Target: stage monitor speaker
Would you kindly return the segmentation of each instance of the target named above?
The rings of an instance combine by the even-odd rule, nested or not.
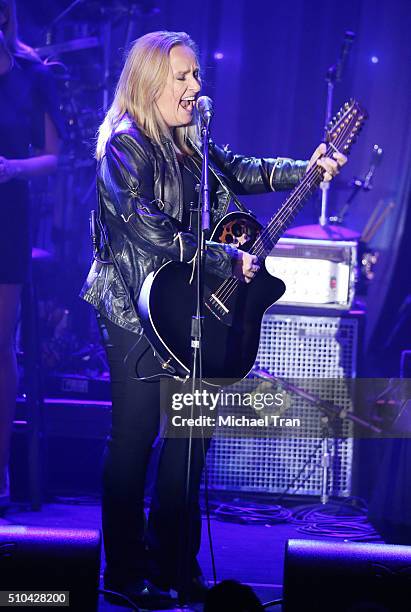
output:
[[[13,525],[0,526],[0,591],[69,592],[69,610],[86,610],[91,612],[97,610],[100,569],[101,537],[99,530],[48,528],[50,527],[29,527]],[[42,609],[46,609],[37,604]]]
[[[307,540],[289,540],[286,544],[284,568],[283,612],[404,612],[410,610],[411,558],[411,547],[405,546],[370,543],[353,543]]]

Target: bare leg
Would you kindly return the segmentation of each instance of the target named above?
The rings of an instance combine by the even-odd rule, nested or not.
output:
[[[15,409],[17,389],[17,367],[14,340],[21,290],[21,285],[0,284],[0,491],[4,488],[5,484],[6,469],[8,464],[12,425]]]

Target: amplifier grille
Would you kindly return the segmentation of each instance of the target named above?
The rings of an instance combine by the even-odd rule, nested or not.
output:
[[[320,410],[301,397],[294,397],[292,410],[287,411],[287,416],[302,418],[308,435],[301,437],[270,437],[268,429],[259,430],[259,437],[227,436],[222,429],[217,430],[208,455],[209,483],[213,489],[238,490],[254,492],[281,493],[288,489],[288,494],[320,495],[322,483],[320,421]],[[358,329],[358,318],[266,314],[263,320],[257,364],[280,378],[300,379],[307,391],[346,409],[352,411],[352,402],[349,389],[342,384],[332,384],[335,379],[355,378]],[[331,491],[334,496],[349,496],[351,492],[353,441],[351,437],[336,439],[332,445]],[[350,433],[352,424],[345,422],[343,426],[344,436]],[[246,382],[236,384],[236,391],[244,390]],[[219,414],[232,413],[232,409],[222,407]]]

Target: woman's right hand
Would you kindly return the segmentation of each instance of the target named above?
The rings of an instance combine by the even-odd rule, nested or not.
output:
[[[233,267],[233,276],[239,280],[244,281],[242,282],[250,283],[253,278],[260,268],[258,257],[256,255],[252,255],[244,251],[238,250],[237,253],[237,257]]]

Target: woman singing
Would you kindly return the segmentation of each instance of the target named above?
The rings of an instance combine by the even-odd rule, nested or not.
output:
[[[171,604],[169,589],[179,590],[180,541],[187,524],[182,524],[187,440],[183,439],[165,439],[161,451],[147,525],[144,516],[144,488],[151,451],[159,429],[159,382],[137,380],[160,372],[159,363],[142,331],[135,306],[144,278],[169,260],[191,262],[195,256],[197,245],[190,204],[197,201],[196,186],[200,181],[199,160],[188,145],[187,136],[198,143],[199,131],[195,102],[201,89],[200,70],[196,46],[187,34],[163,31],[144,35],[134,43],[128,55],[116,89],[113,103],[100,127],[97,146],[99,215],[102,223],[105,245],[93,264],[82,292],[84,299],[95,306],[109,361],[112,393],[112,428],[105,458],[102,507],[104,541],[106,557],[105,588],[124,593],[147,609]],[[210,154],[212,163],[236,193],[254,194],[292,188],[304,175],[309,163],[281,158],[269,159],[245,158],[212,144]],[[191,517],[189,585],[188,594],[191,601],[203,601],[207,587],[196,558],[200,546],[201,520],[198,498],[203,462],[202,442],[193,439],[190,502]],[[224,278],[234,277],[250,282],[258,269],[257,258],[231,246],[209,242],[206,253],[205,270]],[[212,220],[215,225],[226,205],[226,195],[215,179],[210,177]],[[317,161],[324,169],[324,178],[329,181],[346,159],[339,155],[335,160],[324,158]],[[323,144],[315,152],[316,159],[325,151]]]

